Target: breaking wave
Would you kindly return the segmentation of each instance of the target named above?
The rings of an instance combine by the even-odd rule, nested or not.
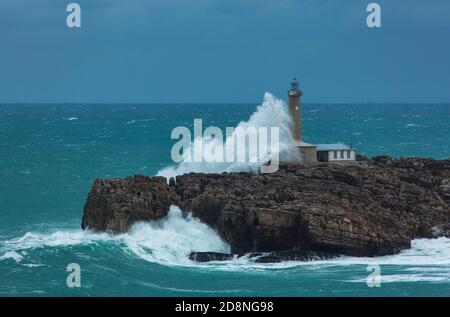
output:
[[[197,163],[190,162],[188,157],[192,157],[194,149],[201,152],[201,146],[203,143],[203,148],[213,148],[219,146],[223,147],[223,152],[233,144],[237,136],[235,131],[223,141],[223,144],[214,139],[208,139],[196,138],[183,155],[183,161],[175,166],[169,166],[158,171],[157,175],[168,178],[191,172],[216,173],[227,172],[250,171],[256,171],[264,164],[270,160],[271,153],[269,147],[266,155],[259,158],[258,163],[250,163],[250,158],[244,163],[237,162],[233,163],[214,162],[214,155],[208,151],[204,151],[203,162]],[[235,127],[244,129],[251,128],[258,130],[258,128],[266,128],[279,127],[279,145],[278,154],[286,160],[297,160],[297,150],[290,129],[290,120],[285,103],[281,100],[276,98],[271,94],[266,92],[264,96],[264,100],[262,104],[258,106],[256,110],[247,121],[242,121]],[[245,156],[250,157],[248,148],[246,148]]]
[[[328,269],[334,269],[338,267],[364,267],[370,264],[379,264],[382,268],[382,272],[387,267],[395,271],[387,274],[382,275],[382,283],[423,281],[434,282],[450,282],[450,239],[446,238],[432,239],[417,239],[412,241],[412,248],[404,251],[397,255],[368,258],[360,258],[344,256],[335,259],[306,262],[287,262],[266,264],[262,263],[256,263],[246,256],[223,262],[195,263],[189,259],[189,253],[207,251],[225,253],[230,253],[230,246],[220,238],[214,230],[191,215],[184,215],[178,207],[172,206],[166,218],[156,221],[135,224],[128,233],[114,236],[104,233],[100,234],[87,231],[77,230],[56,231],[49,233],[29,232],[18,238],[0,242],[0,261],[12,261],[20,265],[31,267],[42,265],[36,257],[42,252],[32,253],[35,249],[46,250],[53,254],[55,248],[70,248],[86,246],[100,245],[104,248],[119,248],[129,255],[145,261],[162,265],[193,267],[199,267],[216,270],[237,271],[255,271],[280,270],[296,268],[307,270]],[[350,278],[347,282],[363,282],[366,277],[363,272],[362,277]]]
[[[164,219],[147,223],[139,223],[134,225],[129,233],[125,238],[126,245],[134,254],[147,261],[165,264],[180,265],[189,265],[193,263],[188,257],[191,252],[204,252],[208,251],[224,253],[229,253],[230,249],[229,245],[223,241],[215,231],[207,225],[203,223],[198,219],[189,214],[185,218],[182,214],[182,212],[177,206],[171,206],[168,216]]]
[[[188,257],[191,252],[197,252],[208,251],[224,253],[230,253],[230,246],[222,240],[214,230],[189,214],[185,216],[177,206],[171,206],[168,215],[163,219],[156,221],[135,223],[129,233],[112,236],[106,233],[96,233],[88,231],[78,230],[57,231],[50,233],[41,233],[29,232],[21,237],[0,243],[0,261],[11,259],[18,263],[27,258],[28,250],[44,248],[70,247],[106,243],[112,243],[123,248],[128,252],[146,261],[169,265],[192,265],[193,263]]]

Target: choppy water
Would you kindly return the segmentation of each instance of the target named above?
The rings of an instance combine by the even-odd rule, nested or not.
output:
[[[113,237],[79,230],[84,202],[95,177],[122,177],[135,174],[155,175],[171,165],[170,150],[175,141],[170,139],[171,130],[177,125],[192,127],[194,118],[202,118],[205,126],[235,126],[255,113],[256,104],[235,104],[67,105],[0,105],[0,295],[274,295],[325,295],[329,296],[358,295],[450,295],[450,239],[414,240],[412,250],[406,250],[399,255],[373,258],[359,258],[343,257],[335,260],[305,263],[255,264],[243,259],[221,263],[196,264],[186,259],[190,251],[228,251],[228,246],[209,228],[195,219],[182,217],[180,211],[174,206],[168,218],[155,223],[136,224],[130,233]],[[353,104],[349,105],[307,104],[303,107],[305,140],[312,143],[341,142],[351,143],[362,153],[370,156],[380,154],[442,158],[450,158],[450,105],[420,104]],[[80,290],[66,287],[66,266],[70,263],[79,263],[82,273]],[[368,264],[379,264],[381,269],[381,288],[369,288],[366,283]]]

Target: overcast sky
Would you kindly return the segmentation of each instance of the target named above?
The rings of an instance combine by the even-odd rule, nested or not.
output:
[[[366,5],[372,1],[345,0],[79,0],[82,12],[82,28],[70,30],[66,25],[66,5],[72,1],[56,0],[0,0],[0,102],[259,102],[266,90],[284,99],[290,80],[295,73],[299,78],[306,102],[450,102],[450,0],[400,0],[378,1],[382,8],[382,28],[370,30],[366,25]]]

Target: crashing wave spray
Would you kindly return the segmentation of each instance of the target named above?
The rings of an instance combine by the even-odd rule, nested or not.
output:
[[[214,230],[189,214],[187,217],[183,217],[182,212],[177,206],[171,206],[168,214],[166,218],[160,220],[147,223],[138,223],[133,226],[129,234],[125,239],[127,246],[133,253],[147,261],[173,265],[189,265],[193,263],[188,258],[191,252],[201,252],[210,251],[224,253],[230,253],[230,246],[222,240]],[[151,250],[150,254],[147,250]]]
[[[234,146],[234,140],[238,138],[238,131],[249,131],[252,129],[256,131],[261,128],[276,127],[279,129],[279,143],[277,156],[283,156],[283,160],[297,160],[297,149],[290,130],[291,118],[287,112],[285,103],[281,100],[276,98],[270,93],[265,93],[263,103],[257,107],[256,111],[251,116],[248,121],[243,121],[239,123],[232,133],[226,139],[224,143],[218,143],[216,139],[203,139],[200,137],[196,138],[190,145],[183,155],[183,161],[176,166],[170,166],[158,171],[157,175],[168,178],[191,172],[216,173],[227,172],[256,171],[263,165],[269,161],[273,153],[269,150],[259,161],[252,163],[250,149],[247,147],[244,149],[245,153],[236,152],[236,156],[250,157],[249,162],[235,162],[227,163],[214,161],[214,154],[209,151],[203,151],[203,148],[212,148],[220,146],[224,147],[222,152],[227,152],[230,146]],[[192,163],[190,157],[196,152],[203,152],[203,162],[197,163]],[[243,151],[238,147],[237,151]]]
[[[161,220],[146,222],[140,222],[133,225],[128,233],[116,235],[110,235],[106,233],[96,233],[81,230],[59,231],[48,233],[37,233],[29,232],[18,238],[6,241],[0,241],[0,262],[11,260],[17,262],[34,263],[30,251],[35,249],[69,247],[102,243],[123,248],[128,252],[146,261],[168,265],[180,265],[189,266],[194,264],[189,258],[190,252],[202,252],[209,251],[223,253],[230,253],[230,246],[220,238],[217,232],[190,214],[184,216],[181,210],[176,206],[171,206],[167,216]]]
[[[287,269],[295,267],[332,268],[338,266],[359,265],[364,268],[370,263],[401,268],[402,272],[391,275],[382,274],[382,282],[435,281],[450,281],[450,269],[448,265],[450,258],[450,239],[446,238],[412,240],[412,249],[404,250],[396,255],[384,256],[369,258],[360,258],[344,256],[335,259],[303,262],[257,263],[245,256],[231,261],[204,263],[196,263],[188,259],[189,253],[197,251],[208,251],[226,253],[230,253],[230,246],[222,240],[214,230],[190,215],[184,218],[181,211],[177,206],[172,206],[167,218],[161,220],[135,224],[129,233],[113,236],[106,234],[97,234],[80,230],[58,231],[50,233],[36,233],[28,232],[23,236],[12,240],[0,241],[0,262],[9,261],[29,267],[38,267],[42,265],[40,258],[44,250],[53,255],[56,249],[101,244],[104,248],[115,247],[121,248],[129,254],[145,261],[164,265],[175,266],[199,267],[231,271]],[[355,279],[353,275],[348,282],[360,282],[365,283],[366,277]]]

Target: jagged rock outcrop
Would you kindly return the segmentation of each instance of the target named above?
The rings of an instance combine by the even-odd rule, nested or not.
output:
[[[167,215],[169,208],[172,204],[177,204],[179,198],[173,187],[168,186],[165,177],[160,177],[133,176],[122,179],[117,178],[104,180],[96,179],[90,192],[84,208],[84,213],[81,226],[83,229],[88,228],[94,229],[100,231],[109,231],[115,233],[121,233],[126,232],[131,225],[138,221],[144,221],[160,219]]]
[[[289,164],[280,166],[279,170],[272,174],[231,173],[215,174],[192,173],[176,177],[167,184],[165,178],[136,176],[123,179],[96,180],[85,205],[82,227],[102,231],[125,232],[135,221],[158,219],[165,216],[171,204],[176,204],[217,230],[221,237],[231,245],[233,253],[287,251],[294,257],[294,250],[311,251],[326,256],[336,254],[367,256],[394,254],[410,246],[411,238],[449,236],[450,212],[450,160],[421,159],[417,158],[395,159],[385,156],[369,159],[360,156],[358,162],[348,163],[322,163],[306,166]]]

